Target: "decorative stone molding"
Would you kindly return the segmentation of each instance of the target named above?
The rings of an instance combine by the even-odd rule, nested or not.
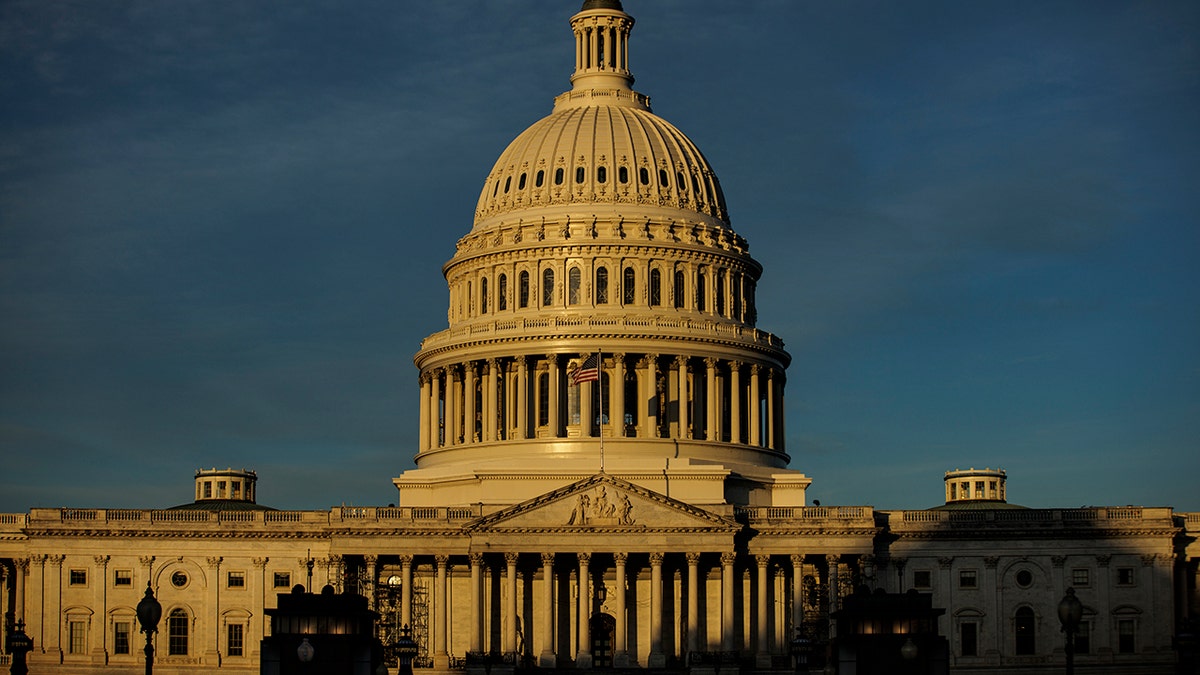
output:
[[[943,557],[939,557],[938,562],[939,568],[945,570],[951,569],[954,560],[954,556],[947,556]]]

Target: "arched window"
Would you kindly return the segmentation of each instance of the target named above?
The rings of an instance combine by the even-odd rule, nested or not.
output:
[[[669,186],[669,175],[665,169],[660,169],[659,172],[660,185],[665,188]]]
[[[651,269],[649,279],[649,302],[650,306],[657,306],[661,305],[661,272],[657,269]]]
[[[595,274],[595,300],[596,304],[608,304],[608,271],[606,267],[597,267]]]
[[[577,267],[571,267],[568,272],[568,305],[578,305],[581,301],[581,270]]]
[[[686,191],[686,182],[682,173],[683,172],[677,172],[677,185],[680,191]]]
[[[526,308],[529,306],[530,284],[530,276],[528,271],[521,271],[519,277],[518,304],[519,308]]]
[[[674,281],[673,296],[675,308],[683,308],[685,304],[685,276],[683,270],[676,270],[674,274]]]
[[[648,170],[644,167],[639,168],[639,180],[642,185],[649,185],[649,175]]]
[[[488,310],[488,281],[486,277],[481,279],[480,288],[480,310],[481,314],[487,314]]]
[[[168,643],[168,655],[188,655],[189,619],[187,612],[181,608],[176,608],[169,613],[167,621]]]
[[[734,273],[731,280],[732,288],[732,317],[736,320],[742,320],[741,273]]]
[[[563,181],[564,177],[564,169],[560,167],[555,170],[555,185],[561,185]]]
[[[622,166],[618,168],[618,181],[622,184],[628,183],[628,171],[626,167]]]
[[[1035,635],[1036,631],[1034,610],[1028,606],[1016,609],[1014,626],[1015,630],[1015,654],[1020,655],[1032,655],[1036,653]]]
[[[605,166],[599,166],[596,171],[596,179],[598,183],[605,183],[607,175]]]
[[[503,311],[507,309],[507,278],[506,274],[500,274],[498,278],[498,292],[497,305],[498,311]]]
[[[522,190],[525,188],[527,175],[526,173],[522,173],[519,178],[518,186],[518,190]]]
[[[553,304],[555,287],[554,280],[554,272],[550,269],[546,269],[543,273],[542,281],[543,285],[542,292],[542,306],[549,306]]]
[[[636,296],[636,278],[634,269],[631,267],[626,267],[623,272],[622,289],[622,300],[623,304],[628,305],[634,304]]]
[[[467,283],[466,298],[466,305],[465,312],[466,316],[472,316],[474,312],[474,307],[473,284],[469,280]]]
[[[577,167],[575,174],[575,182],[578,184],[583,184],[585,177],[585,169],[582,167]]]
[[[535,187],[542,187],[544,183],[544,170],[539,170],[536,175],[535,180]]]
[[[705,311],[706,309],[705,297],[706,293],[706,273],[704,269],[702,269],[698,272],[696,286],[696,309],[699,311]]]
[[[506,177],[504,185],[504,193],[506,194],[509,192],[511,184],[511,176],[507,177]]]

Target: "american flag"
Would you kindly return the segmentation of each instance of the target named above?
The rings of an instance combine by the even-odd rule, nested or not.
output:
[[[598,353],[589,355],[579,366],[569,371],[572,385],[578,385],[584,382],[599,381],[599,368],[600,358]]]

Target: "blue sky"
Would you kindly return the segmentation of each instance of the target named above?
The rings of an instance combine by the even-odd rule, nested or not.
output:
[[[194,469],[231,466],[257,469],[261,502],[284,509],[395,502],[391,478],[411,466],[416,444],[417,375],[411,359],[423,337],[446,326],[446,287],[439,271],[470,224],[483,178],[511,138],[549,112],[553,96],[567,89],[574,53],[567,21],[578,1],[324,2],[7,0],[0,7],[0,512],[47,506],[161,507],[189,501]],[[787,441],[794,465],[815,479],[809,495],[826,503],[921,509],[941,502],[943,471],[972,466],[1008,469],[1010,501],[1036,507],[1134,503],[1200,511],[1200,6],[1194,2],[978,2],[626,0],[635,19],[630,66],[656,111],[696,140],[720,176],[734,224],[766,271],[759,285],[760,326],[783,337],[793,358],[787,385]]]

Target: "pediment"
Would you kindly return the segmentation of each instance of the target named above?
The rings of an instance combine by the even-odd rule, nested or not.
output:
[[[475,532],[523,531],[528,532],[652,532],[687,531],[732,532],[740,527],[735,521],[703,510],[604,473],[600,473],[481,518],[468,525],[466,529]]]

